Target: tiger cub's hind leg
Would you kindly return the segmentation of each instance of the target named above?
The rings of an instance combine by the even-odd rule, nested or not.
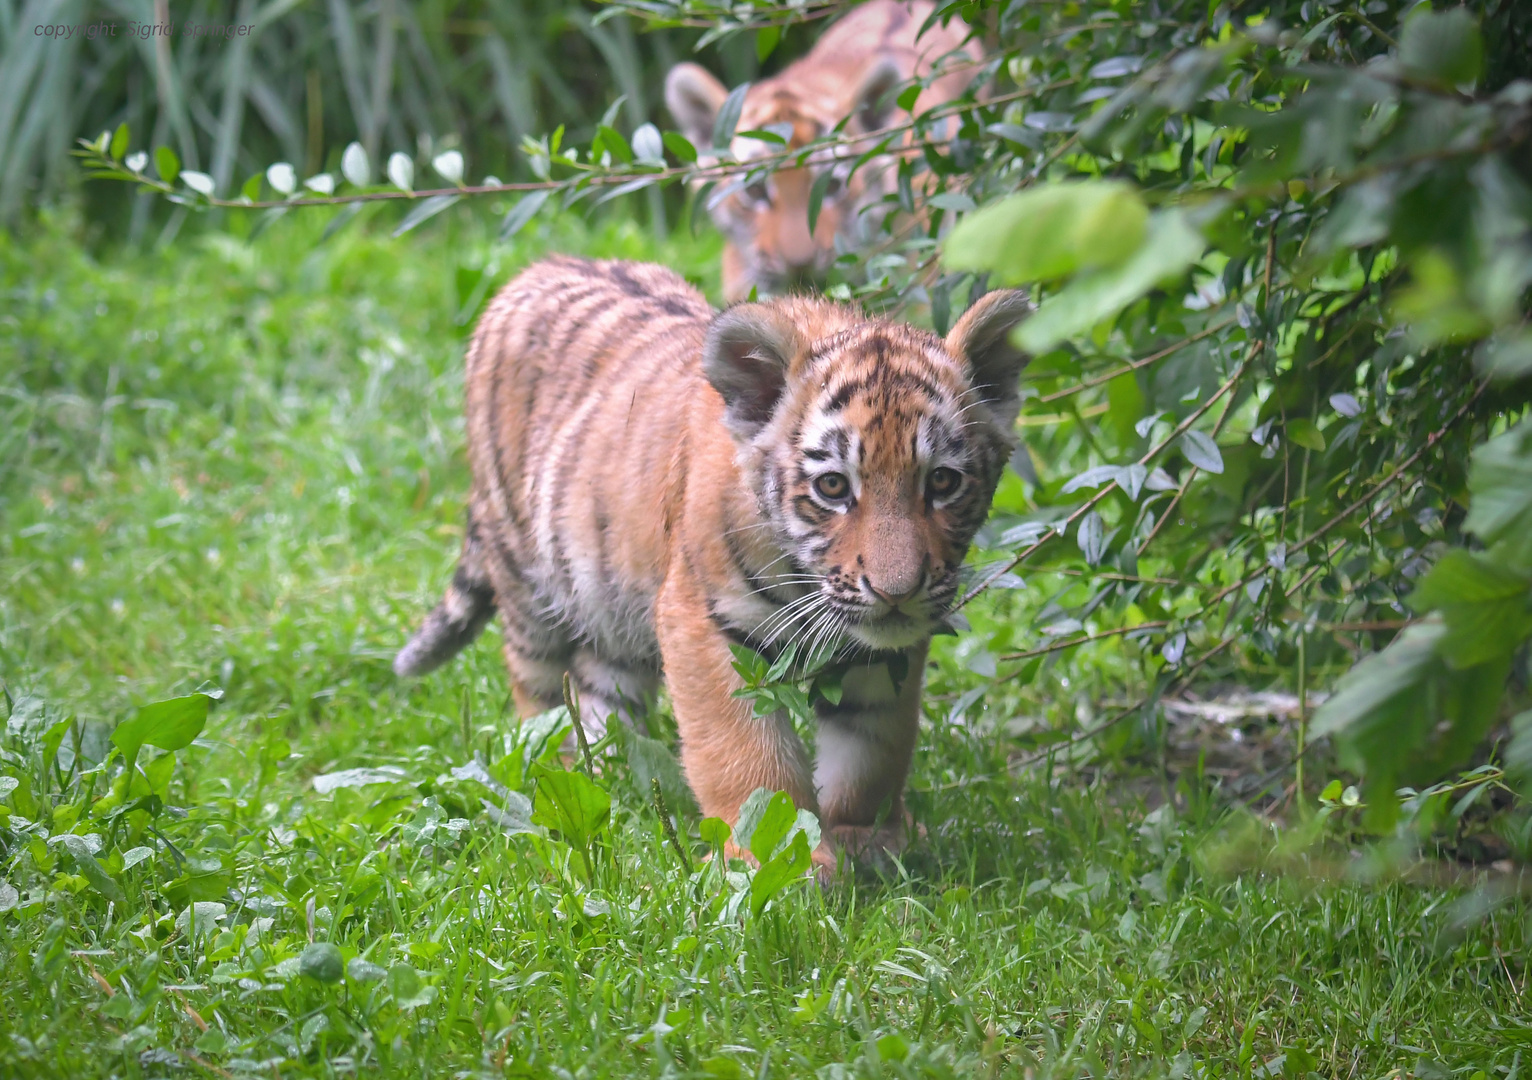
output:
[[[517,579],[503,581],[497,574],[497,593],[503,637],[503,654],[511,680],[513,699],[523,719],[564,704],[563,681],[567,672],[578,700],[582,723],[588,739],[593,742],[602,738],[613,715],[633,727],[652,704],[660,682],[658,664],[633,663],[601,657],[592,648],[575,644],[565,627],[544,616],[531,590]]]
[[[502,632],[502,653],[510,679],[512,697],[521,718],[525,719],[556,707],[563,702],[563,680],[575,651],[574,644],[564,627],[546,616],[536,595],[506,559],[494,568],[495,591]]]
[[[575,650],[570,669],[583,724],[588,738],[594,741],[603,737],[613,716],[630,727],[647,732],[642,719],[656,696],[660,678],[659,665],[603,657],[590,647]]]

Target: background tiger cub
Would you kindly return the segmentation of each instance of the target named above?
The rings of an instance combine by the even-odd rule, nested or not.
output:
[[[699,293],[662,266],[555,258],[528,268],[498,294],[477,327],[467,355],[466,392],[472,494],[460,562],[444,599],[394,661],[404,676],[432,669],[466,645],[498,608],[515,699],[524,716],[557,705],[566,669],[579,687],[585,725],[600,731],[607,716],[641,711],[664,672],[677,719],[685,773],[704,813],[735,822],[741,802],[757,787],[783,791],[820,814],[827,838],[858,849],[872,841],[892,848],[904,839],[902,791],[916,736],[927,642],[956,595],[963,555],[984,518],[1009,450],[1023,359],[1006,336],[1029,308],[1020,292],[991,292],[972,307],[943,341],[926,331],[867,317],[856,308],[805,297],[739,305],[716,315]],[[839,705],[819,704],[818,763],[812,766],[788,716],[754,717],[731,661],[731,641],[775,655],[791,640],[850,661]],[[827,841],[814,855],[823,872],[833,868],[836,854]],[[880,835],[871,831],[881,806],[893,808]]]
[[[847,116],[849,133],[879,130],[907,115],[894,103],[894,87],[937,69],[952,68],[921,93],[914,110],[919,113],[960,96],[975,76],[982,51],[965,24],[955,17],[916,37],[935,6],[928,0],[869,0],[829,27],[810,52],[775,76],[753,84],[747,92],[736,131],[763,130],[782,124],[791,130],[790,145],[797,148],[826,133]],[[727,238],[722,267],[725,298],[731,301],[747,298],[753,286],[763,295],[775,294],[796,280],[824,272],[834,256],[833,240],[839,231],[854,248],[862,245],[879,223],[877,212],[862,212],[883,198],[886,171],[875,161],[847,179],[855,154],[776,173],[728,195],[710,208],[714,221]],[[665,103],[684,134],[704,154],[712,142],[714,120],[729,91],[697,63],[681,63],[667,73]],[[810,235],[807,212],[811,190],[819,171],[832,170],[815,229]],[[741,160],[780,149],[762,140],[735,138],[731,150]]]

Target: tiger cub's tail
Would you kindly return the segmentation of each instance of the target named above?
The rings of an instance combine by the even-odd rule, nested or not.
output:
[[[476,522],[470,517],[461,554],[451,582],[442,600],[430,613],[420,627],[394,659],[393,669],[399,676],[415,676],[427,673],[449,660],[474,640],[495,613],[495,595],[485,564],[485,547],[479,535]]]

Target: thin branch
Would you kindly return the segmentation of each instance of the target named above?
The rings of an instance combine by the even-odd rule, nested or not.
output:
[[[1163,628],[1170,624],[1165,620],[1156,620],[1112,629],[1057,642],[1022,652],[1001,655],[998,659],[1005,661],[1018,661],[1053,652],[1118,636],[1140,630]]]
[[[1137,360],[1131,361],[1116,370],[1085,380],[1071,387],[1034,399],[1039,403],[1049,403],[1102,384],[1156,362],[1229,326],[1235,319],[1231,316],[1156,352]]]

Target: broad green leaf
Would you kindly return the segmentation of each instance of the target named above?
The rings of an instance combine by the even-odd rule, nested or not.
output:
[[[191,744],[204,728],[212,698],[202,694],[193,694],[142,706],[135,717],[118,725],[112,732],[111,741],[121,750],[124,760],[131,766],[143,744],[170,751],[177,751]]]
[[[721,850],[731,837],[732,831],[728,823],[719,818],[713,817],[703,818],[699,825],[699,834],[702,841],[711,848],[715,850]]]
[[[790,843],[778,854],[763,862],[750,881],[750,908],[752,917],[758,917],[768,902],[795,881],[803,880],[811,864],[811,850],[804,832],[795,832]]]
[[[1394,790],[1402,784],[1420,785],[1432,782],[1467,759],[1494,721],[1510,665],[1508,656],[1463,669],[1449,668],[1438,651],[1448,631],[1443,622],[1433,619],[1407,627],[1386,649],[1363,660],[1341,678],[1333,694],[1315,714],[1311,737],[1335,736],[1342,766],[1364,774],[1365,822],[1377,832],[1390,830],[1399,812]]]
[[[1477,536],[1511,567],[1524,572],[1532,571],[1532,421],[1523,420],[1520,424],[1480,447],[1473,454],[1469,478],[1471,501],[1464,528]]]
[[[154,150],[154,158],[156,169],[161,179],[167,184],[173,184],[180,172],[180,161],[174,150],[167,146],[160,146]]]
[[[1207,472],[1215,474],[1222,474],[1224,470],[1224,463],[1221,451],[1212,437],[1200,431],[1188,430],[1182,435],[1181,444],[1182,453],[1190,463]]]
[[[1116,266],[1137,251],[1145,240],[1149,218],[1147,206],[1133,187],[1121,181],[1089,181],[1038,186],[968,214],[947,238],[943,251],[944,266],[957,270],[990,271],[1009,285],[1060,277],[1083,268]]]
[[[522,721],[517,730],[517,737],[521,744],[524,755],[525,766],[529,771],[533,763],[539,761],[551,761],[556,758],[560,747],[574,729],[566,706],[560,705],[555,708]]]
[[[715,118],[712,136],[712,145],[714,149],[724,150],[728,149],[733,138],[750,84],[743,83],[729,93]]]
[[[1406,325],[1413,340],[1423,346],[1476,340],[1494,329],[1488,319],[1478,309],[1464,287],[1464,283],[1452,259],[1441,251],[1433,248],[1422,252],[1412,260],[1410,283],[1394,294],[1392,315]]]
[[[1315,713],[1309,734],[1316,739],[1340,732],[1424,681],[1429,665],[1436,657],[1436,645],[1446,630],[1441,623],[1422,623],[1407,628],[1383,651],[1365,659],[1341,678],[1334,693]]]
[[[1449,550],[1421,580],[1407,602],[1418,611],[1441,611],[1447,630],[1439,645],[1439,653],[1455,668],[1471,667],[1514,652],[1532,630],[1532,579],[1496,564],[1488,558],[1459,549]]]
[[[1206,242],[1178,210],[1156,212],[1150,219],[1147,241],[1130,257],[1118,266],[1086,272],[1043,301],[1038,310],[1011,332],[1011,341],[1034,355],[1041,355],[1069,338],[1085,333],[1102,321],[1112,316],[1162,282],[1180,276],[1200,257]]]
[[[796,820],[796,810],[790,797],[784,792],[772,792],[764,788],[756,788],[741,806],[734,832],[736,842],[741,848],[749,850],[762,863],[768,860],[788,834]]]
[[[65,737],[75,725],[74,718],[70,717],[59,721],[49,727],[44,733],[42,743],[44,754],[44,762],[51,767],[55,764],[59,749]],[[0,793],[5,789],[0,788]]]
[[[315,942],[308,945],[299,956],[299,973],[306,977],[322,983],[335,983],[340,981],[344,973],[344,964],[340,949],[331,942]]]
[[[1504,762],[1507,773],[1518,782],[1524,796],[1532,793],[1532,709],[1521,713],[1512,718],[1510,725],[1511,736],[1504,748]]]
[[[910,1047],[906,1039],[898,1033],[894,1032],[881,1037],[875,1042],[879,1059],[883,1061],[902,1061],[909,1056]]]
[[[533,771],[537,781],[532,820],[537,824],[556,830],[572,845],[584,848],[605,828],[610,817],[611,797],[593,781],[582,773],[553,768],[539,763]]]
[[[664,145],[674,157],[686,164],[691,164],[697,162],[698,152],[691,142],[678,132],[666,130],[662,136]]]
[[[226,918],[228,909],[225,903],[214,901],[200,901],[188,904],[176,917],[174,925],[177,932],[186,935],[190,940],[201,941],[218,932],[220,923]]]
[[[788,138],[779,132],[767,129],[751,129],[736,132],[735,138],[749,138],[769,143],[776,146],[784,147],[788,146]]]
[[[113,159],[122,160],[128,149],[130,134],[129,124],[122,122],[118,126],[111,140],[110,147],[110,154]]]
[[[481,797],[481,802],[486,814],[506,835],[540,834],[532,822],[533,806],[528,797],[517,791],[507,791],[504,795],[505,807],[497,806],[488,799]]]
[[[815,232],[820,214],[822,210],[822,204],[830,183],[835,179],[835,172],[831,169],[825,169],[816,176],[810,190],[807,211],[807,222],[809,231],[811,235]]]
[[[1299,447],[1318,452],[1326,449],[1327,443],[1322,433],[1312,421],[1300,417],[1288,421],[1285,431],[1290,442]]]
[[[387,969],[358,957],[349,961],[346,965],[346,975],[355,982],[365,983],[382,981],[387,975]]]
[[[124,899],[121,889],[97,859],[83,837],[66,833],[60,840],[61,845],[69,855],[78,873],[87,880],[94,889],[109,899],[120,902]]]
[[[1104,523],[1099,513],[1091,509],[1081,521],[1077,531],[1077,544],[1087,563],[1093,566],[1099,564],[1102,558],[1104,542]]]
[[[597,137],[605,149],[612,153],[613,157],[625,164],[631,163],[633,159],[633,152],[625,138],[614,128],[607,126],[600,126],[597,131]]]
[[[664,798],[671,811],[684,814],[694,809],[695,805],[692,794],[676,757],[664,743],[641,734],[623,724],[617,730],[634,781],[640,792],[650,793],[652,781],[658,780]]]
[[[770,24],[757,30],[755,38],[755,49],[758,62],[764,62],[776,48],[781,36],[781,26],[774,24]]]
[[[130,778],[127,794],[130,799],[137,799],[152,795],[159,797],[162,801],[168,798],[169,785],[174,771],[175,758],[173,754],[165,754],[146,764],[138,763],[136,768],[129,774]]]
[[[1498,381],[1508,381],[1523,378],[1532,373],[1532,329],[1523,326],[1490,340],[1475,356],[1475,366],[1481,372]]]
[[[436,999],[436,988],[424,982],[415,968],[405,963],[398,963],[389,968],[387,979],[387,986],[397,1008],[407,1011],[430,1004]]]
[[[1474,84],[1482,74],[1484,63],[1484,45],[1476,20],[1465,8],[1453,7],[1434,12],[1429,4],[1422,4],[1415,7],[1405,21],[1400,39],[1399,59],[1415,73],[1452,85]]]

